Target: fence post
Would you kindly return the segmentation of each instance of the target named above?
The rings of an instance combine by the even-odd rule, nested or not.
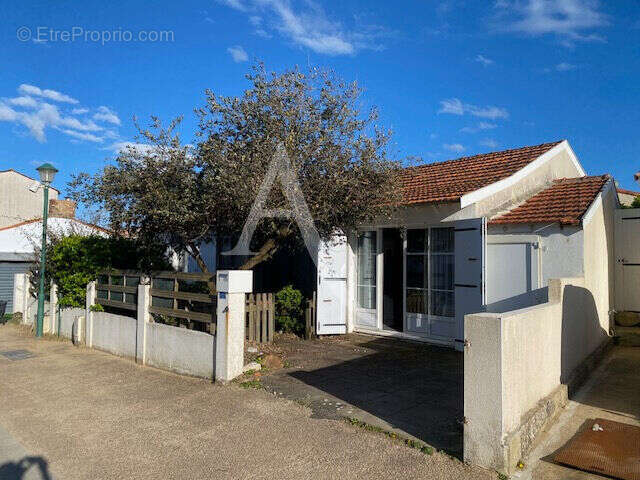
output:
[[[146,350],[147,328],[150,318],[150,314],[149,309],[151,300],[149,279],[141,277],[137,293],[137,317],[136,340],[136,363],[146,364]]]
[[[96,282],[92,281],[87,284],[86,297],[85,322],[85,342],[88,347],[92,347],[93,343],[93,316],[94,312],[90,308],[95,305],[96,297]]]
[[[58,320],[57,316],[58,302],[57,285],[51,280],[50,289],[49,316],[49,324],[47,329],[45,324],[44,332],[54,334],[57,330],[57,326]]]
[[[244,362],[245,318],[246,294],[252,291],[253,271],[227,271],[217,271],[217,278],[216,287],[218,292],[217,311],[217,323],[215,343],[215,380],[225,384],[242,373]]]

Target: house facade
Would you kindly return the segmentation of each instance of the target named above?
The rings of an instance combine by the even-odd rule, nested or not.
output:
[[[611,247],[613,210],[619,205],[613,181],[608,175],[587,177],[568,141],[562,141],[408,168],[402,172],[403,204],[393,221],[362,225],[358,231],[325,244],[318,255],[318,310],[317,328],[318,334],[339,334],[353,331],[409,338],[460,348],[464,345],[464,315],[472,313],[509,311],[547,302],[549,279],[587,276],[596,284],[592,287],[600,293],[598,311],[603,327],[607,332],[613,281],[612,255],[603,254]]]
[[[28,272],[34,260],[34,253],[36,246],[40,246],[42,233],[42,218],[36,218],[31,220],[20,222],[0,228],[0,301],[7,301],[6,313],[13,313],[14,275]],[[99,235],[104,236],[108,235],[108,231],[100,227],[83,222],[75,218],[75,203],[69,200],[51,199],[49,207],[49,217],[47,225],[49,232],[61,235],[68,235],[75,234],[88,236],[93,235]]]
[[[2,228],[33,219],[42,217],[44,193],[39,181],[25,175],[12,169],[0,171],[0,228]],[[49,193],[49,198],[53,200],[58,199],[59,191],[54,188],[50,188]]]

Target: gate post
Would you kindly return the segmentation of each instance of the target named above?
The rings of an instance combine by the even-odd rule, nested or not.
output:
[[[242,373],[244,363],[245,317],[246,294],[252,291],[253,271],[227,270],[217,272],[216,288],[218,292],[217,307],[217,317],[215,353],[215,380],[226,384]]]

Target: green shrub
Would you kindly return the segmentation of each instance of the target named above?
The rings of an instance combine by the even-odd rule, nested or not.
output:
[[[86,285],[97,278],[99,272],[106,269],[125,269],[146,271],[153,270],[169,270],[170,266],[166,259],[164,246],[159,246],[154,250],[140,247],[136,242],[130,239],[93,236],[70,235],[65,237],[51,239],[47,249],[47,258],[45,274],[47,290],[52,279],[58,287],[58,302],[61,307],[84,307],[86,296]],[[37,283],[39,279],[39,263],[34,263],[31,270],[32,290],[37,293]]]
[[[100,304],[95,304],[90,306],[90,311],[95,312],[103,312],[105,311],[103,306]]]
[[[640,196],[636,196],[631,204],[631,208],[640,208]]]
[[[303,315],[304,311],[303,306],[303,296],[300,290],[295,289],[292,285],[287,285],[275,294],[275,309],[276,325],[278,329],[287,332],[298,334],[302,333],[304,329]]]

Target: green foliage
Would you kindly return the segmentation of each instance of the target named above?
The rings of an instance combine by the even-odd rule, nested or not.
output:
[[[131,269],[147,271],[168,269],[169,265],[165,257],[164,247],[159,246],[153,249],[147,248],[142,248],[131,239],[90,236],[71,235],[57,239],[48,248],[46,269],[47,285],[51,279],[58,285],[58,299],[60,307],[80,307],[85,304],[86,286],[89,282],[95,280],[100,271],[111,268],[120,269]],[[39,279],[39,272],[35,272],[35,279]]]
[[[640,208],[640,196],[636,196],[631,204],[631,208]]]
[[[299,334],[304,331],[303,312],[303,296],[300,290],[295,289],[292,285],[287,285],[275,294],[275,313],[276,325],[279,330],[292,333]]]
[[[95,312],[104,312],[104,307],[100,304],[95,304],[90,306],[90,311]]]

